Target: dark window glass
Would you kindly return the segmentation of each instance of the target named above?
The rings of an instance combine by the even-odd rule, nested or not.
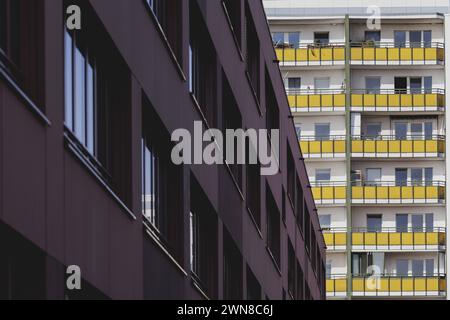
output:
[[[230,87],[229,83],[224,73],[222,79],[223,86],[222,93],[223,131],[225,133],[227,129],[231,129],[236,130],[242,128],[242,118],[234,96]],[[225,159],[228,160],[227,153],[232,151],[233,155],[233,163],[228,163],[234,177],[239,187],[242,189],[242,176],[243,166],[238,163],[238,156],[237,158],[239,144],[235,141],[234,146],[234,150],[228,150],[225,141],[223,146],[224,150]]]
[[[298,300],[303,300],[305,296],[305,291],[304,293],[305,287],[305,283],[304,274],[301,266],[297,261],[296,276],[296,294],[295,299]]]
[[[189,89],[210,127],[216,127],[217,117],[217,103],[216,99],[217,93],[217,64],[216,53],[205,24],[200,10],[197,5],[197,1],[191,0],[190,3],[190,22],[191,20],[190,33],[189,62]]]
[[[241,1],[239,0],[224,0],[223,2],[229,19],[235,36],[239,46],[241,46],[242,37],[241,26]]]
[[[279,268],[280,268],[280,216],[278,208],[276,203],[270,190],[268,185],[266,185],[266,197],[267,219],[267,244],[269,249]]]
[[[246,4],[246,11],[245,15],[246,25],[246,70],[248,74],[252,87],[255,93],[258,100],[260,99],[260,45],[256,30],[251,14],[248,4]]]
[[[261,181],[260,166],[259,162],[255,164],[250,164],[250,148],[256,150],[251,141],[248,140],[246,150],[247,163],[246,170],[246,187],[247,203],[247,207],[259,229],[261,225],[261,215],[260,211],[261,205]]]
[[[261,295],[262,289],[261,291],[261,286],[256,277],[248,266],[247,267],[247,276],[246,274],[247,280],[247,300],[261,300]]]
[[[182,261],[183,254],[182,250],[183,236],[183,230],[182,226],[179,222],[182,218],[183,188],[182,167],[176,166],[171,162],[171,152],[170,135],[164,126],[148,100],[144,98],[142,110],[143,110],[141,155],[142,159],[142,213],[145,219],[145,223],[166,248],[177,260]]]
[[[190,222],[190,249],[191,253],[190,258],[191,269],[194,280],[209,297],[213,299],[217,297],[217,250],[217,234],[218,230],[216,214],[208,199],[195,179],[191,174],[191,199]]]
[[[296,264],[295,251],[289,239],[288,241],[288,291],[291,297],[294,298],[295,296],[295,291],[296,281],[295,277],[296,269]]]
[[[44,44],[43,34],[44,22],[44,4],[40,1],[16,0],[0,0],[0,68],[6,72],[11,79],[13,79],[40,109],[44,108],[44,75],[43,71],[44,59],[44,52],[43,48]]]
[[[317,45],[328,45],[329,43],[329,32],[315,32],[314,35],[314,43]]]
[[[64,30],[65,55],[64,59],[65,73],[65,117],[66,137],[70,141],[72,149],[82,154],[98,175],[103,178],[128,206],[131,198],[131,168],[130,161],[131,117],[130,113],[131,93],[131,85],[130,74],[125,63],[87,1],[82,3],[83,20],[86,27],[75,31]]]
[[[177,0],[146,0],[149,7],[154,14],[169,43],[172,50],[180,63],[182,62],[181,30],[182,26],[182,5],[181,1]]]
[[[242,273],[243,261],[240,252],[228,231],[224,228],[224,264],[223,295],[223,300],[242,300]]]

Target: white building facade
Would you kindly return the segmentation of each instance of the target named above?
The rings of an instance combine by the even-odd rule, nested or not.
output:
[[[450,35],[449,1],[415,0],[404,1],[384,0],[364,1],[296,0],[264,0],[273,39],[304,158],[307,164],[309,176],[327,246],[327,297],[332,298],[420,298],[445,299],[448,291],[446,278],[447,260],[446,249],[448,242],[446,233],[449,201],[446,173],[450,170],[445,151],[450,147],[446,138],[446,129],[449,119],[446,109],[450,99],[446,92],[446,79],[450,79],[450,69],[445,61],[450,61],[450,53],[445,44]]]

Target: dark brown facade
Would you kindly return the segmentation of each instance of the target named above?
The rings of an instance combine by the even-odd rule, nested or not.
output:
[[[167,0],[161,1],[129,0],[53,1],[1,0],[0,98],[0,298],[76,299],[82,298],[142,299],[323,299],[325,294],[324,244],[306,172],[286,98],[262,4],[255,0]],[[180,127],[193,132],[194,121],[202,121],[204,128],[280,129],[280,172],[273,176],[260,176],[260,165],[175,165],[170,161],[171,133]],[[69,291],[66,287],[66,268],[71,265],[80,266],[83,280],[82,291]],[[67,6],[74,4],[81,8],[81,30],[69,30],[65,27]]]

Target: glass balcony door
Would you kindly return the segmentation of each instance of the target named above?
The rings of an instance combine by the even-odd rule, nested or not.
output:
[[[381,77],[366,77],[365,80],[366,90],[366,94],[380,94],[381,84]]]
[[[397,214],[396,217],[396,231],[399,232],[407,232],[408,230],[408,214]]]
[[[323,123],[321,124],[315,124],[315,136],[316,140],[330,140],[330,124],[328,123]]]
[[[394,31],[394,46],[397,48],[405,47],[406,45],[406,31]]]
[[[378,214],[375,214],[371,215],[367,215],[367,231],[370,232],[381,232],[382,230],[382,215]]]
[[[407,185],[408,177],[408,170],[405,168],[396,168],[395,171],[395,182],[396,186],[405,186]]]

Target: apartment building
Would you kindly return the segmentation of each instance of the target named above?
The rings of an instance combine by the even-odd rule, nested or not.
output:
[[[449,56],[444,43],[450,34],[449,1],[329,1],[325,0],[307,1],[266,0],[264,3],[298,136],[327,245],[327,297],[332,299],[353,298],[426,298],[441,299],[447,297],[446,265],[448,201],[446,173],[449,167],[446,157],[446,129],[448,122],[446,107],[450,102],[446,93],[446,81],[450,75],[446,60]]]
[[[300,151],[262,4],[257,1],[231,0],[90,0],[55,1],[0,0],[0,299],[325,299],[325,246],[306,170]],[[204,129],[280,129],[279,173],[271,176],[260,176],[261,164],[235,165],[174,165],[171,159],[171,133],[180,127],[193,132],[194,121],[200,121]],[[81,9],[81,29],[72,30],[66,24],[66,18],[77,12],[72,5]],[[65,282],[78,269],[82,278],[81,290],[70,290]]]

